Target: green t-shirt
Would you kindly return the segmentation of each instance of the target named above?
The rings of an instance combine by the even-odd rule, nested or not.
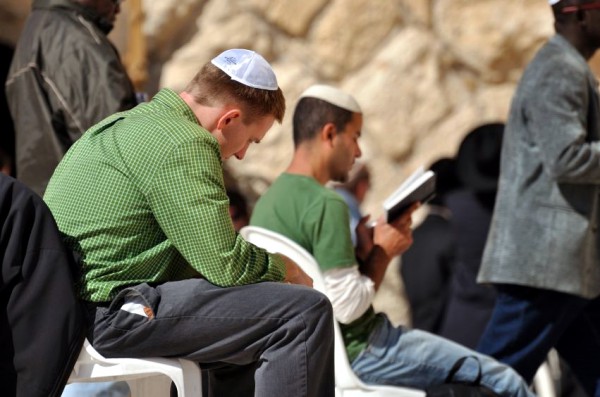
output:
[[[314,178],[300,175],[284,173],[278,177],[256,204],[253,211],[250,223],[279,233],[291,239],[311,253],[323,271],[339,268],[355,266],[356,260],[350,230],[349,210],[347,205],[341,196],[334,191],[319,184]],[[379,319],[371,306],[360,318],[349,324],[340,324],[349,356],[351,361],[365,348],[370,332],[379,324]]]
[[[192,110],[175,92],[164,88],[149,102],[110,117],[89,129],[69,150],[53,174],[44,196],[68,245],[83,255],[82,299],[97,302],[108,302],[123,288],[145,282],[158,283],[202,276],[215,285],[226,287],[266,281],[281,281],[286,273],[283,260],[247,242],[234,231],[229,212],[218,142],[209,132],[200,126]]]

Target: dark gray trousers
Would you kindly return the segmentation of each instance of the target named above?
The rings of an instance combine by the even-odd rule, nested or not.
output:
[[[260,283],[238,287],[220,288],[202,279],[191,279],[163,284],[155,287],[144,284],[123,290],[107,308],[96,308],[94,329],[90,338],[94,347],[106,357],[180,357],[195,361],[208,370],[210,395],[220,395],[293,396],[334,396],[333,344],[333,322],[331,305],[324,295],[307,287],[277,283]],[[123,303],[131,297],[142,300],[150,317],[121,310]],[[255,384],[248,385],[243,379],[253,379]],[[234,379],[226,374],[235,374]]]

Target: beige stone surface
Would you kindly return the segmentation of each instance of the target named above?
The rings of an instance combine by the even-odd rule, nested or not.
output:
[[[312,54],[313,65],[320,75],[328,79],[338,79],[368,62],[372,55],[387,37],[392,30],[401,20],[400,8],[397,1],[391,0],[334,0],[324,9],[323,14],[316,22],[309,36],[309,44]]]
[[[480,78],[493,83],[501,82],[507,79],[516,77],[529,56],[553,30],[551,12],[546,1],[498,0],[440,0],[435,3],[433,13],[435,34],[461,62],[480,73]]]
[[[31,0],[0,0],[0,42],[13,46],[14,46],[18,39],[20,33],[23,27],[24,21],[30,10],[31,4]]]
[[[295,37],[303,36],[307,33],[312,21],[318,14],[329,2],[328,0],[287,0],[283,1],[263,0],[252,0],[247,1],[258,10],[269,21],[288,34]]]

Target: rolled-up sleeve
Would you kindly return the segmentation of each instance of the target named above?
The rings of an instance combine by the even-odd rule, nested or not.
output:
[[[324,278],[326,294],[331,302],[336,319],[341,323],[348,324],[357,319],[366,312],[371,305],[375,294],[375,289],[373,281],[359,272],[357,265],[350,267],[333,269],[324,272]]]

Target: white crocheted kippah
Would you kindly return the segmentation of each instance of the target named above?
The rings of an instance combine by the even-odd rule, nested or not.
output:
[[[234,80],[250,87],[268,90],[277,90],[278,86],[276,76],[269,63],[259,54],[253,51],[244,49],[231,49],[223,52],[211,60],[211,63],[223,71]]]

